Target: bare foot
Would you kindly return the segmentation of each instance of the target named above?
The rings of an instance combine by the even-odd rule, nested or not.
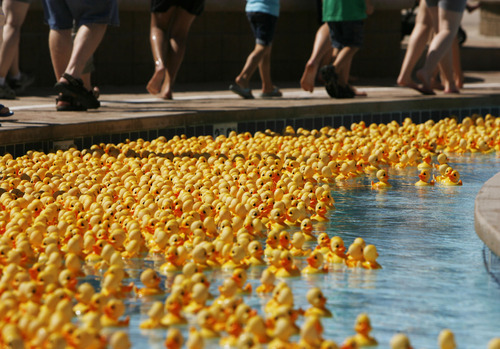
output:
[[[418,87],[418,86],[412,79],[402,78],[398,78],[397,83],[398,85],[402,87],[406,87],[414,89],[417,89]]]
[[[155,71],[152,77],[148,83],[146,89],[147,87],[147,90],[150,94],[155,95],[159,93],[161,89],[162,84],[165,78],[165,69],[158,69],[160,70],[155,70]]]
[[[355,96],[358,97],[366,97],[367,95],[367,93],[362,91],[359,91],[351,85],[349,85],[350,89],[353,91]]]
[[[418,86],[416,90],[422,94],[427,95],[433,95],[435,94],[432,88],[429,76],[425,74],[425,72],[421,69],[416,72],[416,74],[417,78],[422,82],[422,86]]]
[[[318,66],[307,64],[306,65],[304,72],[300,81],[300,84],[303,90],[307,91],[312,93],[314,89],[314,84],[315,78],[317,74],[318,68]]]
[[[460,93],[459,89],[453,88],[455,89],[444,89],[443,93],[444,92],[446,94],[458,94]]]

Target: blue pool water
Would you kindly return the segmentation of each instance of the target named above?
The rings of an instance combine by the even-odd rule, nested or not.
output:
[[[500,336],[500,286],[485,269],[483,253],[484,246],[474,231],[474,201],[477,193],[485,181],[500,171],[500,159],[493,154],[450,157],[450,164],[460,172],[464,185],[460,187],[416,187],[412,185],[418,180],[416,168],[389,171],[393,188],[385,191],[372,190],[368,178],[358,179],[342,187],[333,186],[333,195],[336,201],[336,210],[330,212],[329,221],[316,224],[315,232],[327,231],[330,236],[340,235],[348,246],[358,235],[376,246],[380,256],[378,260],[384,269],[379,270],[349,269],[342,267],[325,275],[287,280],[294,292],[296,306],[305,309],[309,307],[304,295],[311,286],[319,286],[328,299],[328,307],[334,314],[334,319],[323,319],[324,337],[341,344],[345,338],[354,334],[353,327],[356,316],[363,311],[369,314],[373,328],[372,334],[379,342],[379,348],[388,348],[390,338],[399,331],[408,333],[414,348],[437,348],[437,334],[444,328],[449,328],[454,332],[459,349],[485,348],[491,337]],[[162,348],[166,330],[141,331],[137,327],[144,319],[151,303],[132,299],[128,311],[131,316],[129,332],[135,348]],[[254,294],[243,298],[246,303],[262,312],[261,306],[268,302]],[[224,276],[219,272],[212,272],[211,294],[218,295],[217,287]],[[261,269],[249,270],[249,280],[254,287],[258,286]],[[153,263],[146,261],[133,267],[140,269]],[[213,342],[207,347],[218,347],[218,342]],[[187,336],[188,326],[182,329]]]

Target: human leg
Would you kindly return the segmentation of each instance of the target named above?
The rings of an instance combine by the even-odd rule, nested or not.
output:
[[[301,78],[300,82],[302,89],[306,91],[313,92],[314,88],[314,82],[319,68],[325,56],[328,55],[330,60],[331,58],[332,49],[328,24],[325,23],[319,27],[316,34],[312,52],[310,58],[306,64],[305,69]]]
[[[239,75],[235,79],[236,83],[243,88],[249,88],[250,79],[254,73],[263,57],[266,51],[266,47],[260,44],[256,44],[253,50],[248,57],[242,70]]]
[[[351,65],[352,64],[352,60],[355,54],[359,51],[359,47],[346,46],[340,50],[333,64],[338,75],[338,80],[339,86],[344,87],[348,85]]]
[[[262,83],[262,93],[269,93],[273,91],[274,87],[272,83],[271,74],[271,52],[272,46],[265,46],[265,49],[261,59],[258,64],[259,72]]]
[[[155,70],[153,75],[147,85],[148,92],[154,95],[158,94],[160,92],[163,81],[165,78],[165,59],[166,49],[168,42],[168,32],[173,13],[174,13],[173,8],[172,8],[166,12],[154,12],[151,14],[150,35],[150,43],[155,66]]]
[[[168,44],[166,53],[165,76],[163,83],[161,87],[160,96],[165,99],[172,99],[172,92],[178,71],[182,63],[184,57],[188,35],[192,24],[196,16],[179,7],[174,7],[174,11],[175,11],[170,29]]]
[[[412,73],[414,68],[423,52],[432,31],[432,20],[428,11],[425,1],[420,1],[418,12],[416,17],[415,26],[410,36],[404,59],[402,64],[400,73],[397,79],[397,84],[401,86],[416,88],[418,87],[412,78]]]
[[[428,7],[433,21],[434,28],[437,28],[436,34],[430,43],[424,67],[417,72],[417,76],[422,83],[422,89],[424,93],[432,93],[431,78],[439,62],[444,58],[441,64],[443,69],[443,73],[449,83],[448,89],[457,89],[453,79],[453,74],[451,48],[453,40],[456,36],[461,20],[463,12],[451,11],[441,7]]]
[[[50,54],[55,76],[58,82],[65,70],[68,65],[71,55],[73,45],[73,41],[71,35],[71,29],[59,30],[51,29],[49,33],[49,48]]]

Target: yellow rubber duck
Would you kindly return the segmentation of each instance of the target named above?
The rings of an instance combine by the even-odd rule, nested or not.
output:
[[[311,253],[311,249],[304,249],[303,246],[306,241],[306,239],[305,234],[299,231],[300,232],[296,232],[292,235],[291,246],[292,246],[290,250],[291,254],[295,257],[298,257],[307,256]]]
[[[300,271],[295,264],[294,261],[292,254],[288,251],[282,251],[280,255],[280,267],[276,272],[276,277],[284,277],[286,278],[291,277],[295,277],[300,276]]]
[[[313,274],[325,273],[329,272],[327,266],[324,266],[324,257],[320,250],[315,250],[306,258],[308,265],[301,270],[302,275],[303,274]]]
[[[377,345],[377,341],[370,335],[372,329],[369,317],[366,313],[360,313],[356,319],[354,329],[356,333],[353,338],[359,346],[373,346]]]
[[[109,342],[111,349],[130,349],[131,345],[128,334],[126,332],[122,331],[117,331],[112,334],[110,339]]]
[[[422,169],[419,175],[418,174],[419,180],[419,181],[415,183],[415,186],[433,186],[435,182],[433,181],[435,180],[430,180],[431,177],[429,169]]]
[[[245,249],[240,246],[236,245],[234,245],[231,249],[228,257],[229,259],[227,262],[222,265],[222,270],[232,270],[237,268],[241,268],[245,269],[249,267],[248,266],[244,261],[246,254]]]
[[[406,335],[402,333],[398,333],[392,337],[390,343],[391,349],[411,349],[413,348],[410,343],[409,339]]]
[[[275,349],[290,348],[294,345],[290,342],[290,338],[293,334],[292,326],[289,320],[285,318],[280,318],[276,323],[273,333],[273,339],[268,344],[268,349]]]
[[[438,340],[438,344],[440,349],[455,349],[456,345],[454,336],[453,332],[449,329],[444,329],[439,333]]]
[[[326,216],[328,212],[327,210],[327,206],[326,204],[322,202],[318,202],[315,207],[314,214],[311,216],[311,220],[319,222],[327,221],[330,219]]]
[[[186,345],[187,349],[202,349],[205,347],[205,343],[203,338],[199,332],[194,328],[190,328],[187,341],[186,340]]]
[[[389,177],[386,172],[386,171],[382,169],[378,171],[377,170],[376,176],[379,180],[379,182],[373,182],[371,183],[372,189],[384,189],[391,188],[392,186],[388,181]]]
[[[165,327],[161,322],[162,319],[164,315],[164,306],[162,302],[157,301],[152,304],[152,305],[147,314],[149,318],[141,323],[138,328],[145,329],[150,329],[165,328]]]
[[[381,269],[382,267],[376,260],[378,256],[378,254],[377,250],[375,246],[371,244],[368,245],[367,245],[363,248],[363,252],[364,262],[362,262],[362,267],[366,269]]]
[[[457,170],[453,170],[450,174],[449,172],[448,178],[445,178],[441,183],[442,185],[447,186],[460,186],[462,185],[462,181],[460,179],[460,175],[458,171]]]
[[[324,340],[322,336],[323,332],[323,327],[318,316],[308,315],[306,319],[300,330],[300,339],[298,343],[298,347],[302,349],[318,349],[321,345]]]
[[[275,274],[268,269],[270,268],[268,268],[263,271],[260,279],[261,283],[261,285],[256,288],[256,292],[259,293],[272,293],[275,287],[274,282],[275,284]]]
[[[183,307],[183,303],[182,296],[178,293],[171,293],[167,298],[165,302],[165,314],[161,320],[161,323],[163,326],[182,325],[187,323],[187,321],[181,313]]]
[[[85,313],[89,310],[90,303],[92,296],[96,293],[94,287],[89,283],[84,283],[78,286],[77,291],[74,296],[77,302],[77,303],[73,308],[73,310],[77,316],[79,316]]]
[[[266,263],[263,259],[264,251],[260,242],[256,240],[254,240],[249,243],[247,248],[249,255],[245,260],[246,264],[250,266],[261,266],[266,265]]]
[[[197,315],[196,320],[197,323],[200,328],[200,334],[204,339],[208,339],[219,338],[220,334],[214,327],[216,320],[214,316],[209,309],[205,308],[200,311]]]
[[[157,296],[165,294],[160,285],[161,281],[161,277],[151,268],[148,268],[142,272],[140,276],[141,281],[145,287],[141,288],[135,288],[135,292],[138,297]]]
[[[438,168],[440,175],[436,176],[434,176],[434,179],[436,183],[440,183],[447,178],[452,171],[453,171],[452,167],[451,167],[446,164],[447,165],[440,165]]]
[[[181,331],[177,328],[171,328],[167,331],[167,335],[165,341],[165,348],[168,349],[181,349],[184,342],[184,340]]]
[[[270,257],[274,250],[278,249],[279,243],[279,232],[275,230],[271,230],[268,235],[267,239],[266,240],[266,249],[265,247],[264,253],[266,257]]]
[[[206,307],[206,303],[209,297],[209,291],[206,285],[202,283],[197,283],[192,287],[190,299],[191,297],[191,301],[183,308],[186,313],[196,314],[202,309]]]
[[[345,250],[346,250],[343,239],[339,236],[335,236],[330,239],[330,251],[326,254],[326,258],[328,262],[336,264],[345,264],[346,259],[347,257],[345,254]]]
[[[355,243],[354,241],[354,243],[350,245],[348,251],[347,255],[346,264],[349,267],[361,267],[364,261],[363,250],[363,246],[359,243]]]
[[[305,311],[304,316],[332,317],[333,316],[331,312],[325,306],[327,301],[322,292],[318,287],[314,287],[309,290],[306,295],[306,298],[311,305],[312,306]]]
[[[248,283],[249,284],[245,284],[247,280],[247,273],[244,269],[240,268],[236,268],[233,272],[231,277],[236,283],[238,287],[238,293],[248,294],[252,292],[252,285]]]
[[[230,347],[234,347],[237,343],[238,339],[243,332],[242,324],[239,321],[236,315],[230,315],[227,319],[225,326],[225,330],[228,336],[223,336],[220,340],[220,346],[223,347],[229,346]]]
[[[324,255],[328,254],[330,251],[330,239],[327,233],[322,233],[318,235],[317,240],[317,245],[314,250],[314,251],[318,251],[322,253]]]
[[[490,340],[488,344],[488,349],[500,349],[500,338],[494,338]]]
[[[128,316],[121,320],[120,318],[125,312],[125,306],[122,300],[112,298],[108,301],[104,307],[104,313],[101,317],[101,325],[104,327],[119,327],[128,326],[130,319]]]

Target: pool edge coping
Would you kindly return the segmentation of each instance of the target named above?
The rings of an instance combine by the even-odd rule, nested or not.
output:
[[[474,217],[474,222],[476,234],[495,255],[500,256],[500,172],[499,172],[488,180],[481,188],[475,198]]]

